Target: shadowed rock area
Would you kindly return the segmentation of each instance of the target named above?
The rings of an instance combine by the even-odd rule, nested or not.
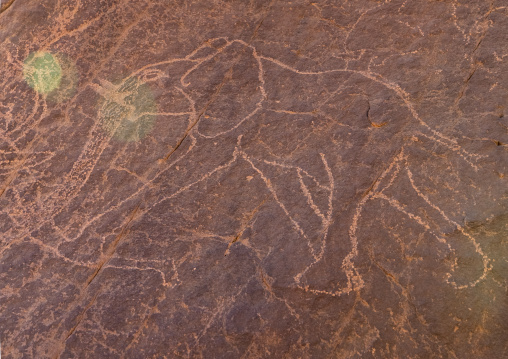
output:
[[[47,0],[3,1],[0,5],[0,335],[2,358],[288,358],[405,358],[508,359],[508,5],[507,0],[318,0],[312,1],[248,0]]]

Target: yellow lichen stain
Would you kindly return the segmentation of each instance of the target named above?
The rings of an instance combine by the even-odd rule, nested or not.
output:
[[[387,122],[377,123],[370,121],[371,126],[378,128],[385,127],[383,126],[387,125]]]

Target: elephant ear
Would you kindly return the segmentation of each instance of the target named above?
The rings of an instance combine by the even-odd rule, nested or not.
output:
[[[231,131],[239,126],[258,112],[264,99],[264,92],[262,86],[262,76],[259,62],[252,48],[240,43],[235,42],[226,45],[217,51],[217,53],[208,57],[182,79],[186,90],[194,100],[197,113],[199,117],[198,129],[201,135],[208,137],[215,137]]]

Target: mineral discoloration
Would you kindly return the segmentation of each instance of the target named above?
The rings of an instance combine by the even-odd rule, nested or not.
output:
[[[0,340],[4,358],[507,358],[508,288],[506,252],[508,144],[507,100],[508,6],[504,1],[280,1],[61,1],[2,2],[0,21],[0,255]]]

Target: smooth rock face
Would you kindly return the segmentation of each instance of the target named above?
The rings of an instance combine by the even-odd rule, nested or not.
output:
[[[1,4],[0,27],[0,336],[2,358],[508,358],[508,115],[508,3],[504,0],[384,0],[248,1],[20,0]]]

